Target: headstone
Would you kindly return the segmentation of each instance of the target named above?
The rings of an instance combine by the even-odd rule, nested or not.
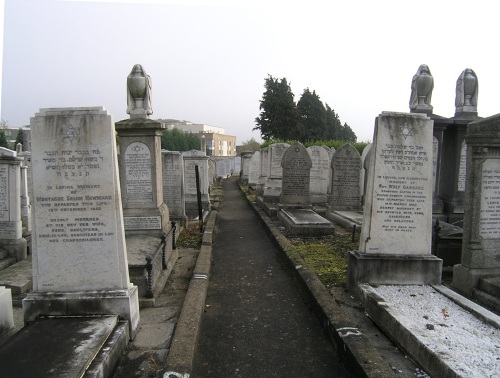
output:
[[[185,206],[186,214],[190,220],[198,217],[198,203],[196,179],[196,166],[198,166],[202,208],[203,212],[209,211],[210,206],[208,170],[209,164],[209,157],[199,151],[193,150],[190,151],[182,152],[184,163],[185,197]]]
[[[160,236],[169,232],[170,224],[168,208],[163,201],[163,194],[161,160],[161,137],[165,124],[146,118],[133,118],[116,122],[115,127],[119,137],[120,158],[119,163],[122,200],[124,212],[124,224],[127,235],[138,234],[145,234],[153,236]]]
[[[268,172],[269,174],[265,186],[264,184],[263,199],[265,203],[277,203],[280,199],[282,184],[282,178],[283,170],[281,164],[283,155],[290,145],[285,143],[278,143],[268,146],[268,159],[269,167]]]
[[[219,158],[214,160],[215,162],[215,172],[216,170],[215,178],[219,179],[220,178],[227,178],[230,174],[231,173],[230,160],[229,158]]]
[[[331,147],[329,150],[328,154],[329,156],[329,168],[328,185],[328,189],[327,191],[328,197],[331,193],[332,173],[331,162],[333,155],[334,154],[336,150],[335,147]]]
[[[240,156],[236,156],[235,158],[234,156],[234,172],[238,175],[240,175],[241,169],[241,158]]]
[[[310,189],[311,203],[314,205],[319,205],[326,206],[327,202],[328,181],[329,177],[330,169],[329,149],[322,146],[309,146],[307,150],[311,159],[312,165],[310,172]]]
[[[366,177],[366,173],[365,162],[368,154],[371,150],[372,146],[372,143],[369,143],[369,144],[365,146],[361,155],[361,161],[360,182],[360,187],[361,205],[363,206],[364,202],[365,184]]]
[[[14,326],[13,310],[12,306],[12,302],[11,289],[7,289],[3,286],[0,286],[0,335],[13,328]]]
[[[134,337],[138,329],[139,313],[137,287],[130,283],[127,262],[127,255],[118,172],[115,130],[110,115],[101,107],[85,108],[62,108],[42,109],[31,119],[33,182],[33,218],[32,241],[33,269],[33,290],[23,301],[24,318],[27,323],[40,315],[118,315],[129,322],[130,336]]]
[[[241,153],[241,169],[240,182],[245,184],[248,183],[249,173],[250,160],[253,154],[253,153],[249,151],[246,151]]]
[[[267,147],[260,149],[260,174],[259,181],[258,183],[256,193],[257,191],[257,196],[262,197],[264,191],[264,187],[267,181],[269,174],[269,156],[268,147]]]
[[[214,182],[214,181],[216,178],[216,161],[209,157],[207,161],[208,165],[208,171],[207,180],[209,189],[209,193],[212,188],[213,188]]]
[[[350,289],[357,290],[357,283],[384,284],[440,284],[442,261],[431,255],[432,216],[432,120],[424,114],[383,112],[376,120],[366,193],[363,224],[359,251],[349,254],[348,285]]]
[[[162,176],[163,180],[163,192],[164,202],[168,207],[171,220],[179,221],[184,225],[186,225],[185,203],[184,184],[184,161],[181,153],[176,151],[168,151],[162,150],[162,166],[163,172]]]
[[[256,151],[252,156],[249,163],[249,176],[248,181],[249,185],[251,185],[255,186],[258,184],[260,175],[261,164],[260,160],[261,156],[260,155],[260,151]]]
[[[16,152],[6,148],[0,147],[0,247],[8,252],[9,255],[19,261],[27,258],[27,241],[23,237],[22,229],[21,206],[21,168],[22,158],[18,158]]]
[[[310,184],[310,172],[312,164],[311,159],[307,150],[301,143],[295,143],[286,150],[283,156],[281,164],[283,171],[283,177],[281,194],[280,199],[280,205],[297,205],[310,207],[311,204],[309,188]]]
[[[490,277],[500,277],[500,114],[468,124],[466,137],[467,151],[467,163],[465,203],[465,210],[461,264],[455,266],[453,273],[453,287],[470,296],[483,278]]]
[[[344,144],[334,153],[331,161],[332,175],[332,188],[330,196],[330,210],[349,210],[356,211],[360,210],[361,201],[360,194],[360,184],[359,180],[361,169],[361,158],[358,151],[350,144]]]

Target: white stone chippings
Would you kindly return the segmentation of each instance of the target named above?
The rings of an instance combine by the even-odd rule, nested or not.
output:
[[[500,377],[500,330],[484,323],[430,286],[400,285],[375,287],[375,291],[403,315],[403,319],[398,319],[402,324],[419,338],[421,342],[434,352],[459,374],[465,377]]]

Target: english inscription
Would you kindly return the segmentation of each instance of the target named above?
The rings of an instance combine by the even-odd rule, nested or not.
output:
[[[479,225],[480,225],[479,235],[485,239],[496,239],[500,238],[500,170],[499,159],[486,159],[483,164],[482,175],[481,205]]]

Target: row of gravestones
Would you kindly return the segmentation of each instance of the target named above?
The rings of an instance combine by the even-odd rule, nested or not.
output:
[[[363,168],[363,160],[372,145],[368,145],[362,155],[350,144],[345,144],[337,150],[323,146],[313,146],[303,149],[304,159],[307,154],[311,165],[309,173],[307,193],[303,197],[301,205],[314,207],[318,212],[324,212],[327,207],[330,211],[343,210],[359,211],[361,207],[365,172]],[[278,143],[262,149],[252,154],[243,154],[242,159],[243,173],[241,177],[241,181],[247,181],[250,186],[255,186],[260,201],[268,211],[272,208],[269,204],[278,203],[282,192],[283,179],[284,173],[281,160],[289,148],[300,148],[283,143]]]
[[[355,291],[359,282],[375,284],[428,284],[439,283],[441,279],[442,260],[431,254],[433,204],[432,200],[436,179],[436,152],[433,134],[434,121],[425,114],[383,112],[376,120],[373,145],[364,163],[367,170],[362,228],[359,250],[350,254],[348,286]],[[500,116],[496,116],[469,123],[465,137],[468,148],[466,154],[467,167],[464,180],[464,235],[461,263],[455,266],[453,285],[460,291],[469,295],[485,280],[495,282],[500,274]],[[252,155],[246,153],[242,158],[242,179],[254,183],[262,195],[260,203],[268,213],[273,204],[278,218],[285,219],[280,215],[287,207],[302,208],[311,208],[311,175],[313,164],[312,153],[299,143],[293,145],[275,144]],[[346,197],[338,203],[343,207],[351,196],[356,198],[355,204],[359,205],[361,158],[355,149],[341,148],[333,154],[331,162],[332,174],[330,200],[330,208],[336,207],[337,199]],[[354,183],[347,195],[335,194],[338,187],[348,187]]]

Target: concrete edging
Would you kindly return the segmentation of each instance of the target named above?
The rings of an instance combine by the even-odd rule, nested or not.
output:
[[[245,194],[249,204],[265,226],[269,234],[278,246],[290,268],[294,271],[302,288],[308,296],[314,307],[315,312],[322,324],[324,329],[337,353],[338,358],[343,361],[347,369],[356,377],[378,378],[396,376],[387,361],[383,359],[375,348],[350,319],[333,298],[314,272],[310,270],[293,246],[266,214]]]
[[[188,378],[192,372],[201,326],[202,316],[204,312],[211,267],[212,253],[213,232],[218,211],[212,210],[209,215],[207,220],[202,238],[202,244],[188,289],[172,340],[163,372],[163,378]]]

